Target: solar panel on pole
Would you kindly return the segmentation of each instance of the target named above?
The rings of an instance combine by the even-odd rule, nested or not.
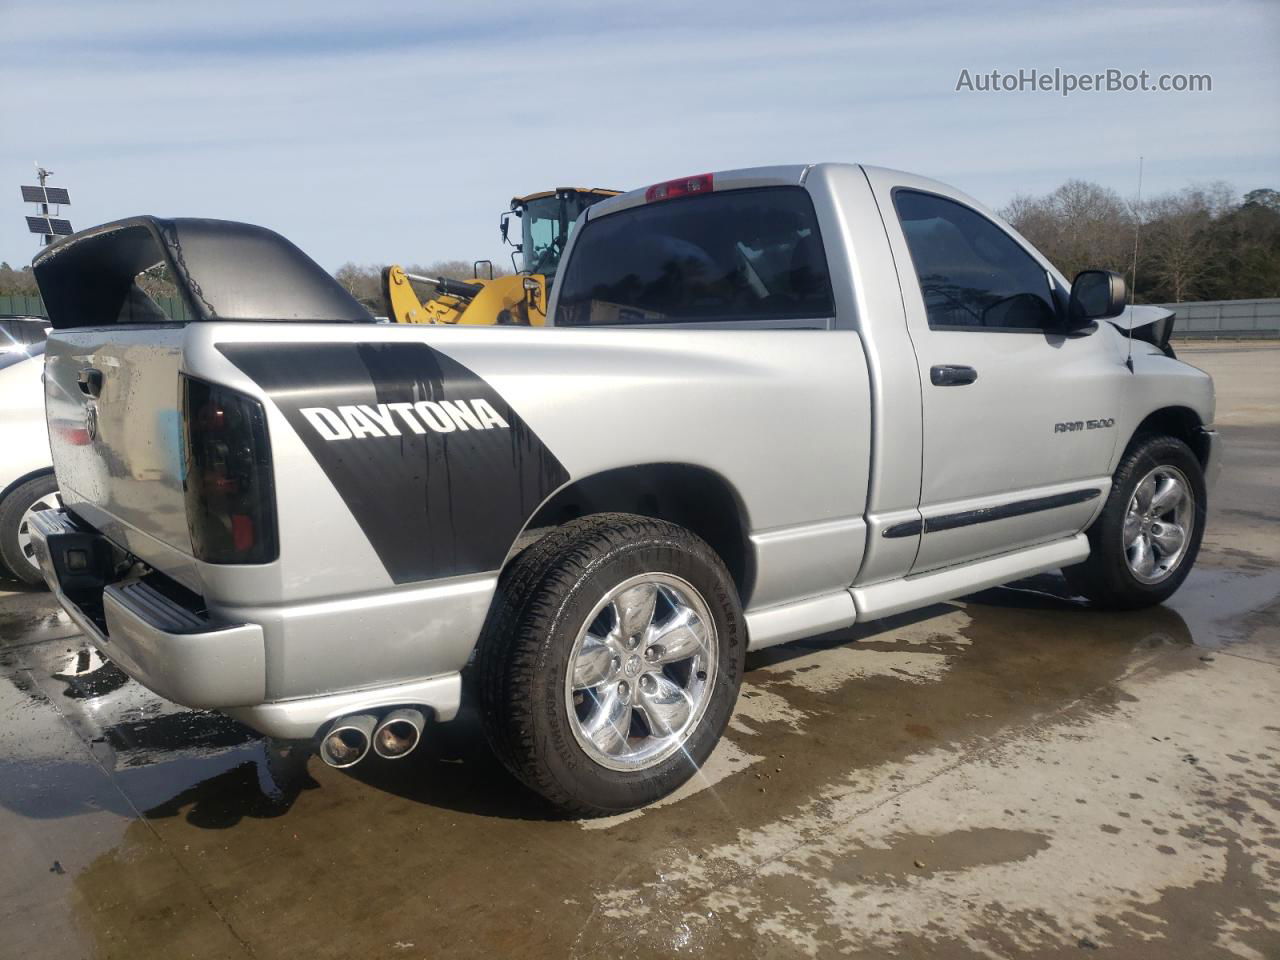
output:
[[[53,173],[37,164],[36,170],[40,185],[20,185],[23,201],[36,205],[38,215],[26,217],[29,232],[41,235],[43,244],[47,245],[53,242],[55,237],[72,235],[74,231],[69,220],[56,216],[50,217],[50,205],[57,207],[70,204],[69,192],[66,188],[46,186],[46,180]],[[53,212],[60,213],[60,209]]]

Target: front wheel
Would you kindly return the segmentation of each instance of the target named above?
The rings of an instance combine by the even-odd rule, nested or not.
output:
[[[1114,477],[1111,492],[1101,513],[1088,532],[1091,550],[1088,560],[1064,570],[1071,586],[1099,606],[1114,609],[1135,609],[1161,603],[1176,591],[1190,571],[1200,548],[1206,512],[1206,491],[1201,463],[1183,441],[1163,435],[1137,439],[1125,456]]]
[[[671,523],[623,514],[600,514],[571,522],[529,547],[505,573],[478,653],[482,709],[488,739],[510,772],[562,809],[579,815],[603,815],[631,810],[667,795],[697,771],[721,737],[738,694],[745,652],[745,631],[736,590],[720,558],[696,535]]]

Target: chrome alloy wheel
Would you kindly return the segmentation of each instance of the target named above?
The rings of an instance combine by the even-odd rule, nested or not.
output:
[[[18,547],[21,554],[34,569],[39,569],[32,542],[31,525],[34,514],[41,511],[60,508],[62,504],[56,491],[46,495],[33,503],[24,513],[20,519],[17,532]]]
[[[1126,511],[1122,535],[1127,564],[1133,575],[1144,584],[1155,584],[1164,580],[1176,570],[1186,553],[1191,540],[1195,521],[1195,503],[1193,490],[1185,475],[1175,467],[1163,465],[1151,470],[1138,484]]]
[[[574,737],[594,762],[612,770],[633,771],[654,767],[680,750],[706,711],[713,690],[718,654],[718,633],[707,604],[692,585],[676,576],[649,572],[624,581],[605,596],[586,619],[573,647],[565,680],[566,706]]]

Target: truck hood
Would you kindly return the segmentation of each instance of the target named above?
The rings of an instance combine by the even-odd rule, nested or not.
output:
[[[1125,308],[1122,314],[1108,321],[1123,332],[1127,332],[1151,325],[1173,316],[1173,312],[1162,306],[1150,305],[1132,305]]]
[[[1133,339],[1145,341],[1154,345],[1169,357],[1175,358],[1176,354],[1170,344],[1174,325],[1174,313],[1167,308],[1153,305],[1134,305],[1128,307],[1118,316],[1108,321],[1125,334]]]

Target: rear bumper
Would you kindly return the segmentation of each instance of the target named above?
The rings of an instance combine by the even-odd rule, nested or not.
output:
[[[96,570],[109,569],[113,547],[97,532],[81,526],[66,512],[49,510],[34,514],[32,536],[35,554],[47,584],[68,615],[102,653],[134,679],[162,697],[188,707],[220,710],[266,735],[286,739],[306,739],[315,735],[329,721],[354,710],[405,705],[427,707],[438,721],[452,719],[459,708],[461,681],[458,673],[366,689],[266,702],[267,655],[262,626],[255,623],[216,623],[203,613],[175,600],[144,579],[127,579],[107,584]]]
[[[100,535],[80,528],[64,511],[44,511],[33,515],[33,548],[48,586],[73,621],[105,656],[136,680],[166,699],[194,708],[217,708],[262,702],[265,696],[265,659],[262,629],[254,624],[217,625],[187,609],[139,579],[104,585],[95,598],[90,574],[69,569],[65,555],[69,551],[83,551],[90,567],[94,566],[94,554],[110,547],[99,544]]]
[[[253,706],[225,708],[221,711],[247,726],[273,737],[291,740],[311,739],[331,721],[348,714],[370,711],[378,712],[398,706],[427,707],[433,720],[444,721],[453,719],[459,710],[461,694],[461,674],[451,673],[420,680],[353,691],[264,703]]]

